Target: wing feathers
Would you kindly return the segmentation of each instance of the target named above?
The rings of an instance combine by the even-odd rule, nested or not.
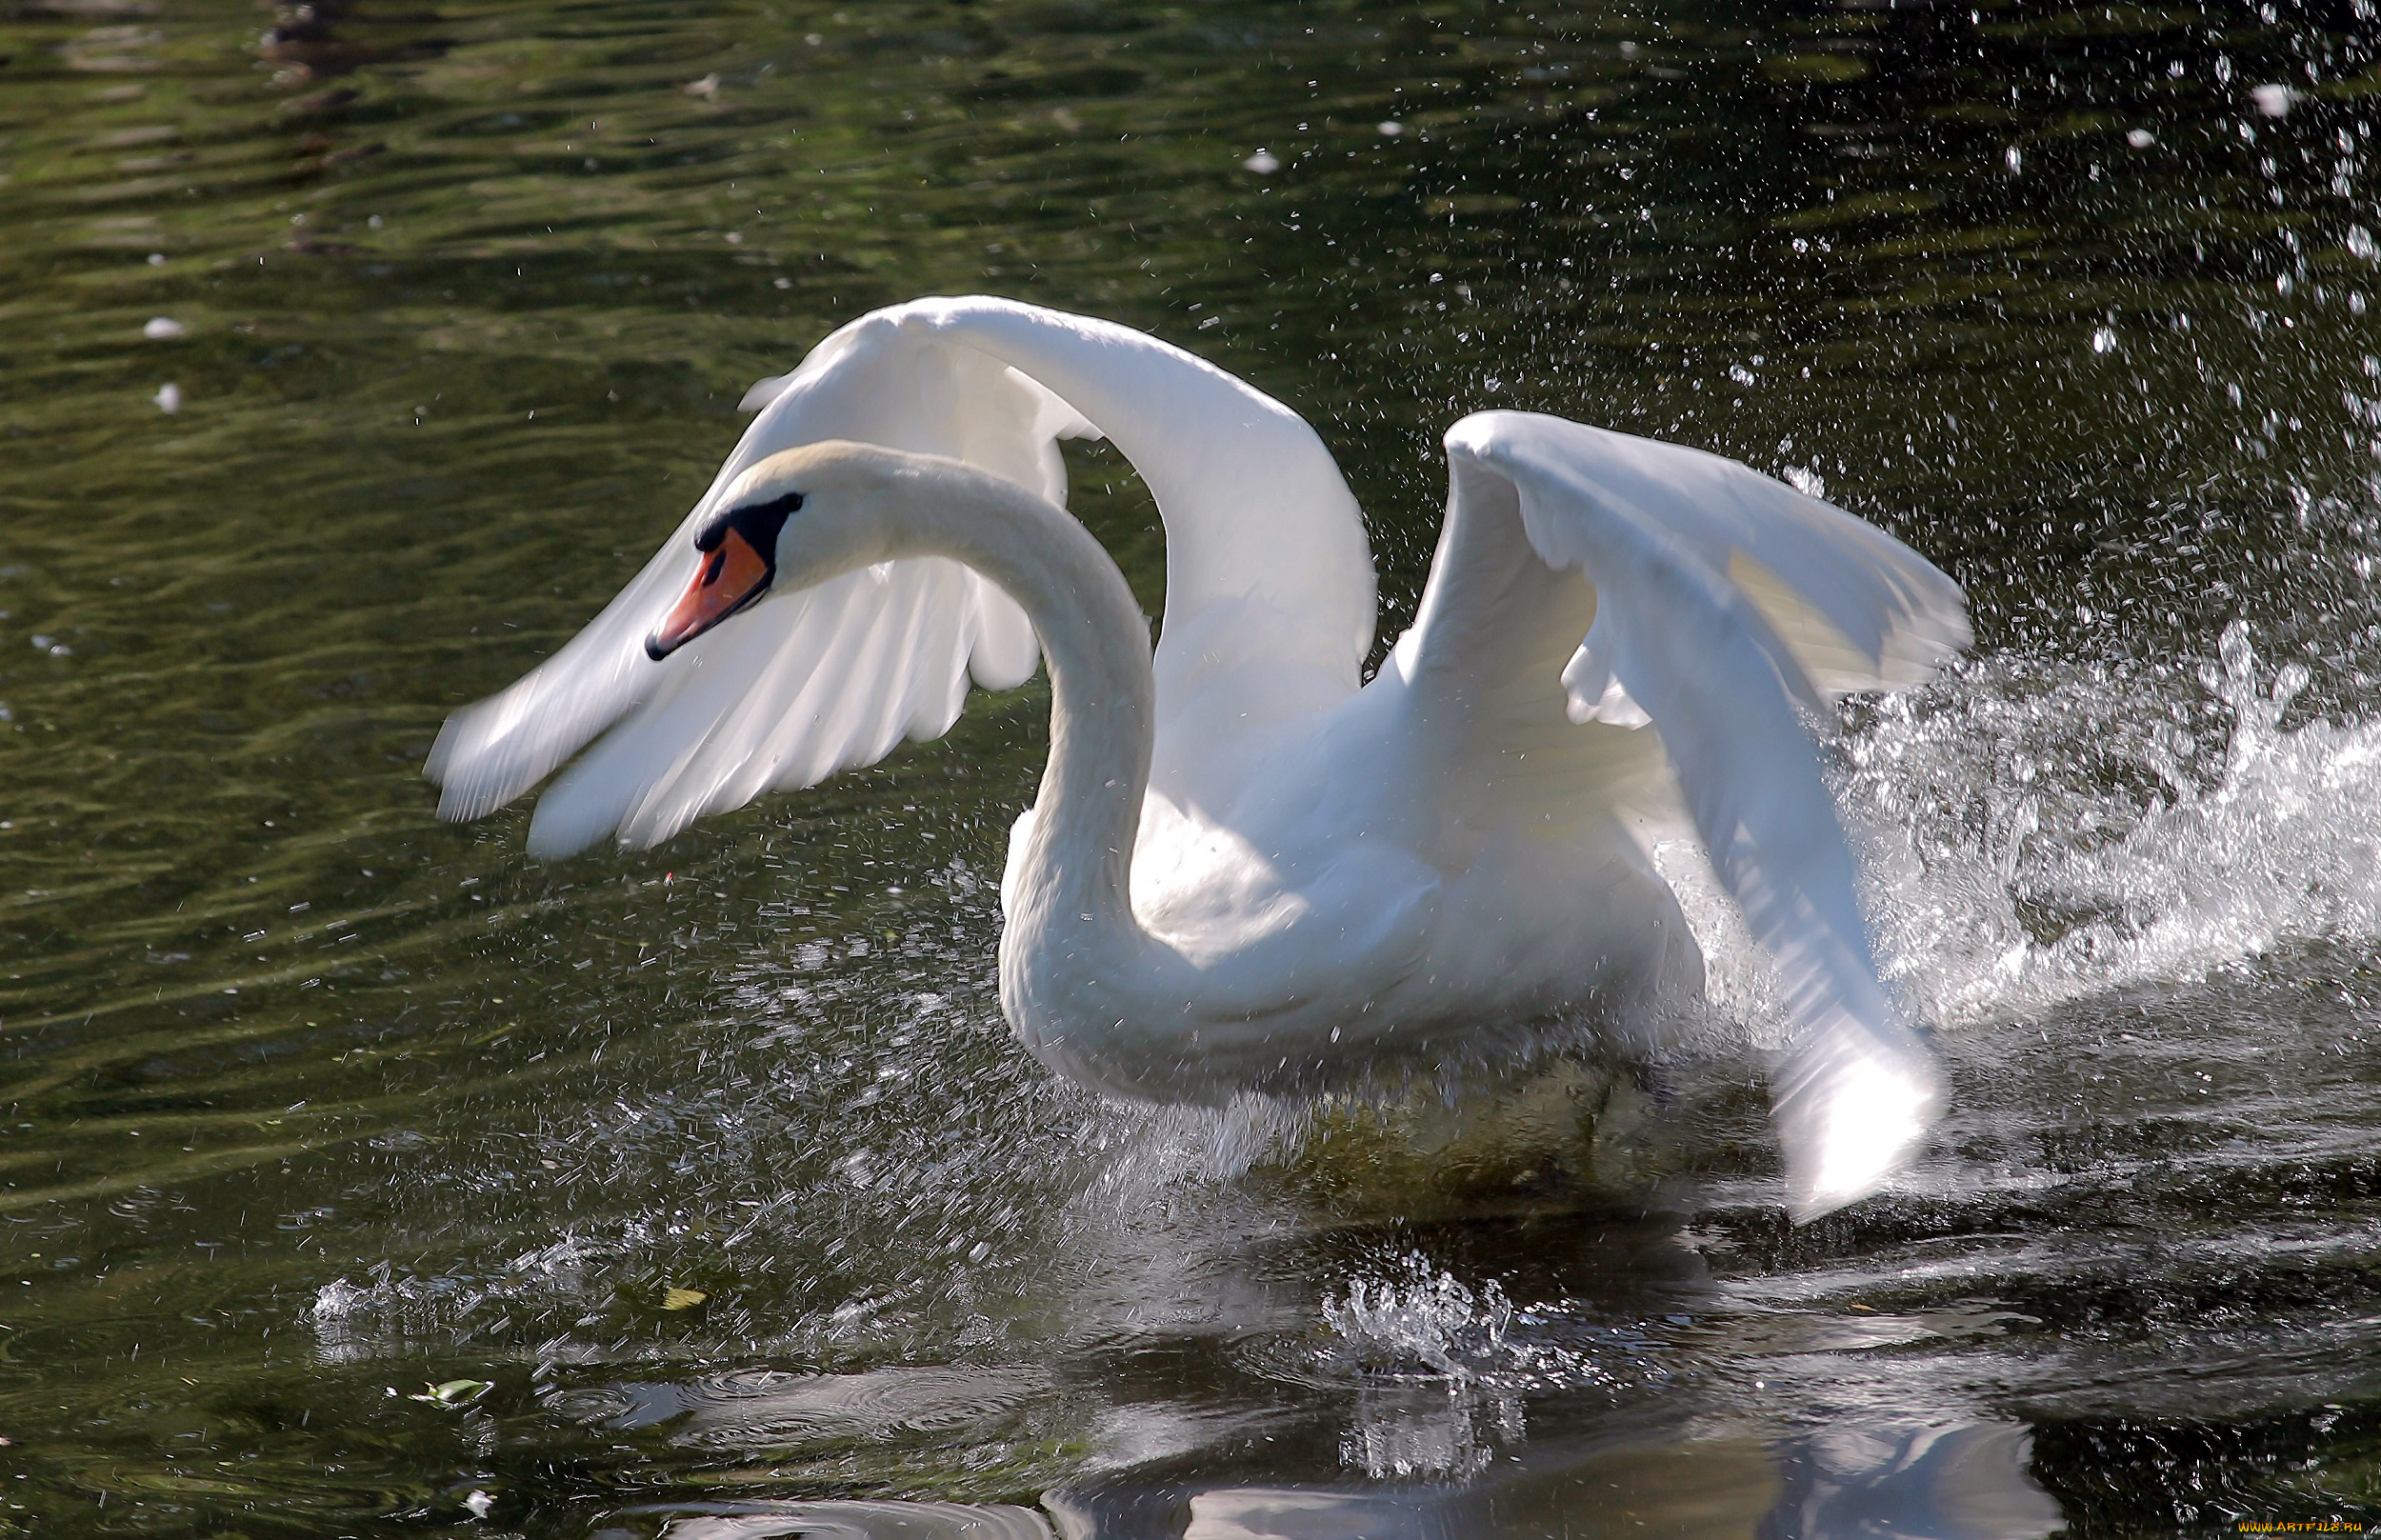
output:
[[[901,562],[872,584],[829,585],[796,602],[777,595],[657,665],[643,655],[642,640],[694,571],[690,533],[736,474],[769,453],[827,438],[847,438],[951,456],[1065,502],[1060,438],[1111,433],[1144,476],[1169,524],[1169,648],[1160,651],[1161,693],[1181,703],[1258,671],[1271,691],[1191,725],[1184,741],[1201,744],[1247,728],[1252,719],[1352,692],[1373,617],[1372,573],[1353,499],[1318,437],[1296,414],[1192,355],[1123,327],[997,299],[924,300],[870,314],[830,335],[790,373],[756,382],[741,405],[758,414],[701,502],[640,576],[567,648],[504,692],[453,716],[426,767],[443,786],[442,814],[475,818],[520,795],[610,730],[549,792],[533,825],[532,849],[560,855],[613,833],[630,845],[664,839],[693,817],[881,757],[904,737],[936,736],[954,720],[969,682],[1011,689],[1032,675],[1039,650],[1026,614],[994,586],[948,563]],[[1272,617],[1267,630],[1201,623],[1252,609]]]
[[[632,846],[664,840],[696,816],[733,808],[770,788],[807,786],[835,770],[874,762],[904,739],[938,736],[955,720],[970,679],[993,689],[1014,688],[1034,672],[1039,650],[1026,614],[995,586],[946,560],[904,561],[798,595],[776,595],[658,664],[644,655],[643,640],[695,570],[690,533],[736,474],[768,453],[838,436],[956,457],[1064,501],[1066,476],[1055,440],[1097,431],[1064,400],[1003,362],[903,323],[898,312],[870,315],[829,337],[790,374],[757,383],[745,404],[760,412],[703,498],[645,570],[576,639],[504,692],[454,715],[443,730],[426,769],[443,786],[442,815],[476,818],[526,792],[608,729],[611,731],[550,789],[532,824],[530,849],[541,856],[563,856],[610,834]]]
[[[1513,450],[1613,510],[1625,510],[1684,545],[1752,602],[1813,680],[1831,692],[1917,683],[1965,648],[1971,638],[1958,587],[1923,558],[1871,525],[1732,460],[1688,448],[1524,413],[1490,413],[1566,429],[1560,435],[1533,427]],[[1562,536],[1542,527],[1531,530],[1533,544]]]
[[[1774,959],[1796,1032],[1772,1089],[1797,1215],[1808,1218],[1865,1194],[1906,1160],[1923,1135],[1939,1093],[1931,1051],[1897,1020],[1879,984],[1855,896],[1853,866],[1795,702],[1815,702],[1814,672],[1831,684],[1890,682],[1967,637],[1958,589],[1916,554],[1858,521],[1717,457],[1531,414],[1488,412],[1460,422],[1447,439],[1460,500],[1467,477],[1492,473],[1512,483],[1527,540],[1550,567],[1581,569],[1596,586],[1597,609],[1577,689],[1615,679],[1658,733],[1714,868],[1742,909],[1750,930]],[[1766,605],[1733,576],[1739,554],[1767,575]]]
[[[643,847],[663,842],[699,816],[737,807],[767,790],[807,787],[840,770],[874,763],[905,738],[939,737],[957,719],[967,689],[972,573],[939,558],[891,563],[846,575],[812,590],[766,601],[759,610],[783,610],[765,626],[715,632],[740,644],[707,657],[567,771],[541,801],[529,840],[533,853],[550,857],[570,853],[615,830],[622,844]],[[885,681],[879,690],[852,689],[853,680]]]

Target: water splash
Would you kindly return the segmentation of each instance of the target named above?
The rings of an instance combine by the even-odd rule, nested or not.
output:
[[[590,1270],[617,1264],[619,1252],[569,1233],[550,1245],[526,1251],[492,1267],[445,1272],[401,1271],[393,1261],[381,1261],[359,1286],[343,1276],[318,1288],[303,1317],[315,1334],[317,1357],[326,1364],[360,1363],[376,1357],[401,1355],[431,1341],[456,1348],[476,1338],[496,1335],[513,1324],[513,1315],[558,1314],[589,1297]]]
[[[1095,1159],[1072,1206],[1078,1216],[1103,1226],[1168,1210],[1185,1198],[1237,1181],[1261,1162],[1293,1156],[1309,1135],[1313,1110],[1311,1105],[1245,1092],[1222,1107],[1155,1107],[1102,1101],[1097,1106],[1099,1130],[1085,1143]]]
[[[1430,1259],[1417,1250],[1401,1259],[1398,1272],[1385,1279],[1352,1279],[1346,1299],[1326,1298],[1321,1308],[1324,1323],[1344,1342],[1346,1354],[1367,1373],[1410,1376],[1421,1371],[1459,1382],[1474,1381],[1500,1364],[1513,1310],[1501,1287],[1491,1279],[1476,1293],[1446,1271],[1434,1272]]]
[[[1915,1009],[1947,1024],[2009,1017],[2138,981],[2195,979],[2297,942],[2381,937],[2381,852],[2371,810],[2381,802],[2381,723],[2280,725],[2311,676],[2293,662],[2265,680],[2246,624],[2235,620],[2221,635],[2217,660],[2197,670],[2198,694],[2172,675],[2128,679],[2091,669],[2046,682],[1987,679],[1946,710],[1891,702],[1848,748],[1847,793],[1870,871],[1881,965]],[[2201,746],[2201,732],[2228,724],[2219,748]]]
[[[2191,671],[1986,663],[1936,689],[1880,699],[1838,742],[1837,788],[1862,868],[1881,973],[1912,1016],[1952,1028],[2033,1014],[2067,1001],[2150,980],[2188,982],[2298,943],[2381,938],[2381,835],[2371,810],[2381,804],[2381,722],[2283,721],[2311,677],[2296,662],[2270,671],[2257,659],[2249,627],[2237,619],[2223,631],[2216,657]],[[1786,1028],[1767,965],[1693,843],[1678,840],[1653,850],[1706,951],[1710,1008],[1772,1048]]]
[[[1501,1287],[1491,1279],[1476,1292],[1416,1250],[1400,1259],[1388,1277],[1351,1279],[1345,1298],[1326,1297],[1320,1309],[1325,1324],[1338,1339],[1332,1357],[1339,1368],[1362,1374],[1365,1383],[1340,1442],[1340,1463],[1377,1480],[1418,1476],[1467,1479],[1488,1467],[1497,1447],[1518,1444],[1524,1435],[1524,1410],[1506,1347],[1514,1312]]]
[[[1324,1367],[1337,1377],[1352,1376],[1365,1386],[1431,1385],[1451,1393],[1473,1388],[1502,1393],[1592,1388],[1615,1390],[1667,1381],[1671,1347],[1642,1320],[1609,1321],[1576,1301],[1562,1300],[1515,1306],[1493,1279],[1472,1290],[1416,1251],[1406,1255],[1380,1276],[1351,1278],[1345,1297],[1326,1296],[1319,1310],[1333,1340],[1324,1350]]]
[[[1511,1450],[1525,1442],[1527,1398],[1552,1392],[1594,1391],[1620,1396],[1670,1382],[1673,1349],[1634,1320],[1622,1325],[1596,1318],[1591,1309],[1570,1300],[1516,1307],[1494,1279],[1471,1288],[1415,1250],[1374,1274],[1351,1277],[1343,1295],[1326,1295],[1319,1311],[1331,1339],[1322,1350],[1322,1368],[1336,1380],[1355,1379],[1357,1394],[1339,1445],[1342,1464],[1376,1479],[1421,1476],[1466,1479],[1484,1470],[1499,1450]]]

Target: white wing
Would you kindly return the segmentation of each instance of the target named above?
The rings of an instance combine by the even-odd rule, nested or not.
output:
[[[1545,569],[1579,570],[1593,586],[1593,624],[1564,677],[1573,721],[1651,719],[1715,869],[1777,966],[1797,1032],[1772,1089],[1797,1213],[1806,1218],[1863,1196],[1906,1160],[1924,1134],[1939,1093],[1933,1055],[1896,1017],[1880,986],[1854,893],[1852,863],[1795,703],[1822,704],[1816,673],[1831,688],[1911,680],[1968,639],[1959,590],[1915,552],[1848,515],[1718,456],[1532,414],[1495,411],[1466,418],[1447,434],[1452,487],[1449,541],[1466,525],[1470,570],[1492,570],[1491,524],[1514,522]],[[1462,595],[1428,594],[1423,612],[1460,647]],[[1434,639],[1419,623],[1418,664],[1428,672]]]
[[[1038,652],[1024,613],[990,583],[938,558],[893,563],[800,593],[777,594],[655,664],[642,641],[692,576],[691,533],[736,473],[770,453],[828,438],[848,438],[961,459],[1065,501],[1058,438],[1110,433],[1142,471],[1169,525],[1168,646],[1160,650],[1161,690],[1186,699],[1266,660],[1311,697],[1351,689],[1370,636],[1372,575],[1351,498],[1317,437],[1292,413],[1211,365],[1128,329],[1009,302],[984,299],[921,301],[866,315],[827,338],[793,373],[756,384],[744,403],[761,410],[702,499],[645,570],[577,638],[514,686],[450,719],[427,766],[443,786],[442,815],[474,818],[524,793],[610,727],[610,735],[547,792],[531,827],[532,852],[564,855],[614,832],[625,845],[657,844],[697,817],[880,758],[904,738],[934,738],[956,719],[969,681],[1009,689],[1032,673]]]
[[[802,593],[778,594],[656,664],[642,642],[690,578],[697,560],[690,534],[735,475],[769,453],[829,438],[851,438],[961,458],[1063,499],[1065,476],[1054,439],[1090,430],[1050,393],[981,354],[940,347],[880,317],[867,317],[830,335],[775,392],[702,498],[642,573],[573,641],[510,689],[449,720],[427,767],[443,785],[442,815],[474,818],[521,794],[616,720],[611,737],[545,796],[531,829],[530,849],[541,855],[565,855],[615,830],[625,845],[655,844],[701,814],[734,807],[771,786],[806,786],[839,768],[873,762],[906,736],[935,737],[954,721],[970,673],[990,688],[1011,688],[1032,674],[1038,652],[1023,611],[991,585],[940,559],[899,562]]]
[[[999,359],[1065,399],[1134,465],[1159,508],[1167,536],[1167,599],[1154,667],[1159,698],[1159,773],[1168,769],[1170,746],[1247,734],[1263,723],[1326,708],[1356,690],[1377,613],[1374,573],[1354,497],[1314,430],[1291,410],[1196,356],[1127,327],[1002,301],[974,298],[921,301],[901,309],[909,323]]]

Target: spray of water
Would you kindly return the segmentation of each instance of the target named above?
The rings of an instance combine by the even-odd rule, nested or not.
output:
[[[1358,1366],[1374,1373],[1429,1373],[1467,1382],[1500,1360],[1513,1311],[1500,1286],[1491,1279],[1476,1293],[1446,1271],[1434,1272],[1429,1258],[1418,1251],[1408,1254],[1389,1278],[1351,1280],[1346,1298],[1325,1298],[1322,1318]]]
[[[2310,677],[2303,666],[2261,667],[2247,624],[2235,620],[2222,634],[2217,656],[2191,674],[1985,663],[1935,690],[1886,698],[1839,741],[1838,790],[1862,863],[1881,970],[1913,1016],[1951,1030],[2031,1015],[2055,1005],[2146,980],[2189,981],[2299,942],[2381,936],[2381,722],[2281,724]],[[1691,843],[1655,849],[1706,950],[1712,1009],[1751,1025],[1756,1044],[1773,1046],[1781,1027],[1766,968]]]
[[[2311,720],[2287,731],[2280,724],[2310,675],[2294,662],[2266,677],[2242,621],[2223,631],[2217,659],[2196,670],[2200,693],[2179,679],[2124,681],[2086,670],[2043,684],[1974,690],[1952,710],[1888,710],[1848,750],[1847,799],[1861,823],[1884,966],[1914,1007],[1947,1025],[2034,1013],[2056,1003],[2148,979],[2186,981],[2302,941],[2381,937],[2381,859],[2372,810],[2381,804],[2381,724]],[[2202,750],[2194,726],[2230,720],[2219,748]]]

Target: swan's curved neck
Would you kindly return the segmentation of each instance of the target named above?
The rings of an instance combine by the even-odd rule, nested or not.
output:
[[[1049,757],[1024,849],[1013,853],[1004,957],[1059,946],[1114,984],[1121,982],[1121,964],[1145,939],[1129,902],[1130,863],[1150,770],[1154,727],[1154,688],[1148,625],[1113,560],[1080,523],[1046,499],[996,477],[968,472],[975,495],[937,501],[931,528],[919,530],[920,545],[962,562],[999,585],[1029,613],[1040,639],[1051,678],[1052,703]]]

